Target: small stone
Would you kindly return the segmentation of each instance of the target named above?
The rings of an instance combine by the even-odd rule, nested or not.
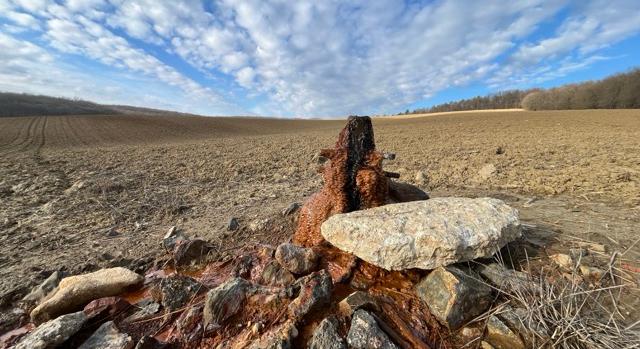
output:
[[[238,229],[239,227],[239,223],[236,217],[231,217],[227,225],[227,230],[230,231],[234,231]]]
[[[156,302],[152,301],[148,299],[146,299],[134,305],[139,309],[136,312],[124,319],[124,322],[130,323],[150,318],[158,312],[160,308],[160,304]]]
[[[346,349],[345,341],[339,334],[337,320],[335,317],[328,317],[321,321],[314,331],[313,335],[308,348],[311,349]]]
[[[37,349],[54,348],[61,344],[81,329],[87,319],[86,315],[81,311],[74,313],[60,316],[52,320],[46,322],[37,327],[35,330],[23,337],[15,347],[15,349]]]
[[[57,289],[48,299],[36,307],[31,313],[32,321],[38,323],[43,322],[63,314],[82,309],[86,304],[92,300],[100,298],[114,296],[141,285],[145,278],[127,269],[120,267],[104,269],[92,273],[68,277],[61,280]]]
[[[162,240],[162,244],[166,251],[173,251],[177,242],[179,241],[188,240],[188,238],[184,235],[182,231],[176,228],[176,226],[172,226],[165,235]]]
[[[505,245],[521,236],[518,212],[500,200],[493,198],[475,198],[445,197],[426,200],[386,205],[379,207],[342,214],[336,214],[327,219],[321,226],[321,234],[330,243],[343,251],[353,254],[370,263],[387,270],[402,270],[416,268],[429,270],[455,263],[493,255]]]
[[[106,297],[94,300],[89,303],[85,306],[83,310],[85,314],[89,318],[94,322],[98,322],[96,320],[100,318],[106,318],[113,317],[118,314],[124,312],[132,306],[127,301],[120,297],[112,296],[114,297]]]
[[[162,279],[151,290],[151,294],[155,300],[161,302],[162,305],[169,313],[179,309],[188,303],[196,295],[205,289],[204,286],[192,278],[184,275],[173,275]]]
[[[173,258],[176,266],[187,266],[195,264],[203,260],[204,257],[206,257],[210,249],[210,247],[207,242],[201,239],[194,239],[192,240],[181,240],[176,243],[173,253]]]
[[[347,336],[347,342],[350,348],[359,349],[394,349],[398,347],[379,326],[375,319],[369,313],[361,309],[355,312],[352,318],[350,329]]]
[[[478,268],[479,273],[493,285],[500,290],[507,290],[510,288],[517,288],[522,289],[531,288],[535,288],[536,286],[528,276],[526,273],[510,269],[508,269],[502,265],[496,263],[492,263],[487,265],[479,265]]]
[[[374,298],[366,292],[362,291],[356,291],[347,296],[346,298],[339,302],[338,307],[340,313],[345,316],[350,316],[354,312],[359,309],[363,309],[376,312],[380,311],[379,306]]]
[[[499,317],[511,330],[520,335],[524,343],[527,348],[538,348],[542,347],[543,343],[550,343],[551,340],[545,328],[540,324],[532,320],[525,309],[519,308],[514,308],[506,304],[504,308],[498,315]]]
[[[58,271],[54,271],[49,277],[38,286],[34,289],[21,300],[29,304],[36,304],[46,297],[50,293],[57,287],[59,283],[63,276],[62,272]]]
[[[130,349],[134,345],[131,337],[125,333],[121,333],[115,325],[113,321],[108,321],[99,327],[78,349]]]
[[[497,349],[525,349],[524,343],[522,341],[519,336],[510,329],[495,315],[491,315],[488,319],[486,327],[487,327],[487,333],[485,340]]]
[[[389,180],[389,198],[392,203],[396,203],[416,201],[425,200],[429,199],[429,195],[421,189],[415,186],[408,183],[401,182]]]
[[[492,300],[492,296],[491,288],[455,267],[451,266],[437,268],[419,282],[416,286],[416,293],[428,306],[434,316],[442,323],[452,330],[456,329],[470,320],[484,312],[489,306]]]
[[[604,275],[604,271],[598,268],[584,265],[580,265],[579,268],[582,275],[587,279],[593,282],[596,282],[602,279],[603,275]]]
[[[414,179],[415,183],[419,185],[424,185],[428,183],[428,178],[426,174],[422,171],[417,171]]]
[[[309,313],[329,304],[333,288],[331,277],[325,270],[321,270],[298,280],[296,283],[300,288],[298,296],[288,305],[289,314],[295,319],[301,319]]]
[[[558,254],[554,254],[548,257],[552,260],[552,261],[558,265],[561,269],[568,270],[573,270],[574,266],[574,264],[573,260],[570,255],[559,253]]]
[[[480,346],[481,349],[496,349],[493,346],[485,341],[481,341]]]
[[[483,331],[480,328],[476,327],[472,327],[466,326],[468,327],[464,327],[459,331],[459,335],[463,338],[465,343],[469,343],[473,342],[479,338],[483,335]]]
[[[241,278],[234,278],[217,287],[209,291],[206,296],[204,311],[204,321],[205,327],[212,325],[220,325],[226,320],[237,313],[241,308],[245,300],[247,291],[251,285],[249,282]]]
[[[283,209],[281,213],[282,213],[283,216],[288,216],[298,211],[301,206],[300,203],[295,202],[293,203],[292,203],[287,207]]]
[[[295,274],[307,274],[315,269],[318,257],[311,249],[301,247],[288,243],[283,243],[277,247],[275,254],[275,259],[279,262],[282,267]]]
[[[495,155],[500,155],[504,154],[505,151],[503,147],[502,146],[498,146],[495,153],[497,154]]]
[[[254,221],[249,224],[249,230],[253,232],[261,231],[265,229],[270,221],[270,220],[266,218],[264,219],[259,219]]]
[[[477,176],[480,181],[486,181],[495,175],[496,171],[496,169],[495,165],[491,164],[486,164],[478,171],[478,175]]]
[[[276,260],[271,260],[265,267],[262,274],[262,283],[265,285],[270,286],[285,287],[290,285],[295,281],[295,277],[290,272],[283,268],[281,266]]]

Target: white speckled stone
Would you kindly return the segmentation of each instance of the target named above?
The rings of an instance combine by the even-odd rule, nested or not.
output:
[[[322,224],[321,233],[327,241],[344,251],[351,253],[368,262],[388,270],[401,270],[413,268],[430,269],[492,255],[505,245],[521,236],[521,231],[517,210],[494,198],[477,198],[445,197],[421,201],[394,204],[343,214],[334,215]]]

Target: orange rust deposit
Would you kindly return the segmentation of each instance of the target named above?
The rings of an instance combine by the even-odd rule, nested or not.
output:
[[[383,154],[375,150],[375,143],[371,119],[367,116],[360,117],[350,116],[346,125],[339,134],[338,139],[333,149],[326,149],[321,151],[321,155],[329,159],[322,172],[324,184],[321,190],[309,198],[300,211],[298,227],[293,238],[293,243],[306,247],[317,246],[324,241],[320,232],[320,226],[326,219],[335,214],[380,206],[386,202],[388,191],[388,180],[382,168]]]

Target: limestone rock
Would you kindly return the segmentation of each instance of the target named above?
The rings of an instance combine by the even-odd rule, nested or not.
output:
[[[121,333],[115,325],[113,321],[108,321],[101,325],[78,349],[133,349],[134,343],[131,337],[125,333]]]
[[[470,320],[484,312],[489,306],[492,299],[491,295],[492,293],[491,288],[455,267],[451,266],[447,267],[441,267],[433,271],[416,285],[416,293],[428,306],[432,313],[438,320],[451,329],[456,329]]]
[[[279,262],[282,267],[295,274],[306,274],[312,271],[316,267],[318,256],[310,249],[301,247],[288,243],[283,243],[276,248],[275,255],[275,259]]]
[[[31,313],[32,320],[37,323],[49,320],[63,314],[81,309],[89,302],[95,299],[117,295],[131,288],[138,286],[144,281],[145,278],[125,268],[119,267],[114,268],[104,269],[92,273],[68,277],[61,280],[57,289],[53,295],[44,302],[37,306]]]
[[[32,332],[23,337],[15,347],[15,349],[37,349],[54,348],[61,344],[78,331],[83,326],[88,317],[81,311],[75,313],[64,315],[44,323],[39,326]]]
[[[497,349],[525,349],[525,346],[519,336],[510,329],[496,316],[494,314],[488,318],[487,325],[487,334],[485,340]]]
[[[320,323],[314,331],[309,347],[309,349],[347,349],[343,338],[339,334],[337,321],[335,317],[328,317],[321,321]]]
[[[470,198],[448,197],[419,201],[387,205],[380,207],[332,216],[322,224],[321,232],[325,239],[342,250],[353,254],[370,263],[388,270],[401,270],[413,268],[432,269],[458,262],[467,261],[482,257],[491,256],[506,244],[521,236],[518,211],[510,207],[500,200],[492,198]]]
[[[221,325],[225,320],[234,315],[240,310],[245,300],[247,289],[251,286],[249,282],[241,278],[234,278],[217,287],[209,291],[206,296],[205,305],[203,315],[205,326],[212,325]]]
[[[348,345],[352,348],[357,349],[394,349],[399,347],[391,341],[389,337],[379,326],[375,319],[369,313],[364,310],[357,310],[352,317],[351,326],[347,338]]]

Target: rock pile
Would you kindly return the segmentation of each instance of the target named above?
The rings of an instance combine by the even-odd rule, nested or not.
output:
[[[472,319],[487,310],[494,295],[492,289],[479,280],[497,271],[475,271],[451,264],[489,256],[520,236],[518,212],[497,199],[432,198],[416,187],[389,179],[398,175],[382,170],[383,160],[394,157],[375,150],[371,120],[367,117],[350,117],[334,148],[320,152],[326,160],[322,173],[325,182],[321,190],[300,207],[296,204],[284,210],[281,215],[300,214],[293,242],[276,246],[247,246],[232,257],[219,260],[207,257],[211,249],[206,241],[188,238],[180,229],[172,228],[161,242],[172,257],[166,267],[149,270],[144,277],[124,268],[116,268],[65,278],[58,283],[59,275],[53,275],[28,300],[38,304],[31,313],[32,323],[10,336],[0,338],[0,343],[16,344],[16,348],[78,347],[83,348],[293,348],[452,348],[457,344],[452,333],[473,331],[465,327]],[[505,318],[489,318],[485,338],[487,346],[519,348],[523,342]],[[231,231],[238,229],[238,221],[232,218],[227,228]],[[50,289],[53,295],[43,297]]]

